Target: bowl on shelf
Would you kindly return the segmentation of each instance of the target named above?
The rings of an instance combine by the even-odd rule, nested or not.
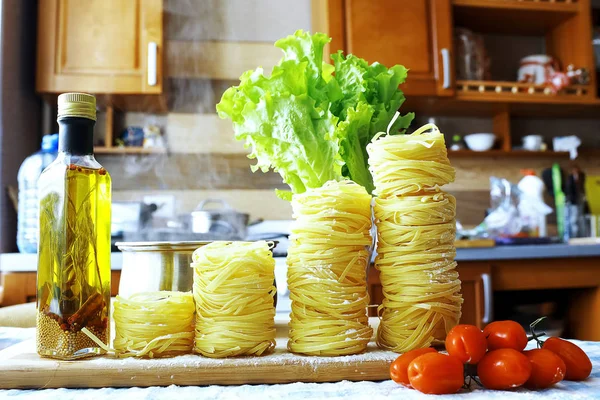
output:
[[[538,135],[528,135],[522,138],[523,144],[523,149],[527,151],[540,151],[542,150],[543,140],[542,136]]]
[[[477,133],[473,134],[465,135],[464,139],[466,143],[468,148],[473,151],[487,151],[493,148],[496,138],[495,134],[490,133]]]

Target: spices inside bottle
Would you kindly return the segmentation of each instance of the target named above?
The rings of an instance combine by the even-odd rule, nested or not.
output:
[[[81,329],[86,328],[106,345],[109,340],[110,280],[110,236],[111,182],[109,174],[93,157],[93,129],[95,121],[95,98],[90,95],[70,93],[59,96],[59,156],[42,174],[38,183],[40,202],[40,237],[38,251],[37,312],[37,350],[40,355],[67,360],[99,354],[104,351]]]

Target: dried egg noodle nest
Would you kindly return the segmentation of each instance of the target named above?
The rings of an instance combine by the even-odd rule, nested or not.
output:
[[[384,221],[389,221],[401,225],[414,225],[425,224],[430,225],[454,222],[456,211],[456,201],[454,196],[441,192],[437,192],[416,196],[412,196],[380,198],[375,198],[374,203],[374,214],[376,219]]]
[[[443,136],[434,125],[426,125],[411,135],[403,135],[376,137],[368,147],[370,169],[374,178],[375,192],[379,196],[375,201],[374,211],[378,233],[378,254],[374,266],[379,270],[384,299],[378,310],[381,320],[377,335],[377,342],[380,347],[398,352],[404,352],[430,345],[444,340],[447,333],[460,320],[462,299],[455,258],[455,198],[441,191],[438,186],[453,182],[455,174],[449,162]]]
[[[188,292],[163,291],[138,293],[126,298],[117,295],[115,300],[113,316],[115,324],[115,337],[112,348],[103,343],[93,332],[86,328],[81,330],[85,334],[106,352],[113,353],[118,357],[167,357],[191,353],[194,334],[194,303],[192,294]]]
[[[195,308],[192,293],[163,291],[134,294],[128,298],[117,296],[114,302],[113,316],[115,323],[115,338],[112,346],[117,356],[158,357],[175,356],[192,352],[194,333],[194,316]]]
[[[435,191],[437,187],[454,181],[455,171],[450,164],[443,136],[434,125],[426,125],[410,135],[397,135],[375,136],[374,141],[367,146],[370,169],[375,185],[374,195],[384,198],[392,196],[399,196],[431,190]],[[425,131],[434,127],[436,131],[430,133]]]
[[[370,234],[371,224],[370,197],[364,188],[350,181],[330,181],[320,188],[294,195],[292,201],[295,220],[290,238],[291,242],[287,257],[288,271],[288,286],[292,303],[290,316],[288,349],[292,352],[309,355],[334,356],[354,354],[364,351],[372,335],[372,329],[368,325],[367,309],[369,298],[366,286],[366,270],[370,257],[369,247],[373,242]]]
[[[276,290],[273,284],[275,263],[270,248],[270,244],[264,241],[256,242],[215,242],[197,249],[193,255],[194,280],[193,293],[196,304],[196,321],[194,345],[194,352],[210,357],[215,358],[249,355],[262,355],[274,349],[276,331],[274,322],[275,310],[272,300]]]

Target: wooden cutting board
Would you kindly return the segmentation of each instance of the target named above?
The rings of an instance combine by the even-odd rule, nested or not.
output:
[[[466,240],[456,240],[455,243],[455,247],[458,248],[479,248],[494,247],[496,242],[492,239],[476,239],[468,240],[464,239]]]
[[[287,337],[287,326],[281,322],[277,322],[278,331],[277,346],[274,353],[261,357],[252,357],[221,359],[211,359],[195,355],[187,355],[171,358],[146,360],[146,359],[99,357],[75,361],[61,361],[38,357],[35,351],[35,341],[29,340],[0,351],[0,389],[27,388],[61,388],[140,387],[178,385],[211,385],[268,384],[298,382],[334,382],[343,380],[358,381],[375,381],[389,379],[389,365],[398,355],[392,352],[378,349],[373,341],[365,354],[336,357],[314,357],[294,355],[286,351]],[[371,317],[372,325],[377,325],[378,320]]]
[[[588,237],[586,238],[575,238],[569,239],[568,244],[571,245],[596,245],[600,244],[600,238],[596,237]]]

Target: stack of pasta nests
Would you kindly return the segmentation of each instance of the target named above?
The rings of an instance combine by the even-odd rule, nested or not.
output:
[[[364,351],[372,335],[372,330],[368,325],[366,310],[369,300],[366,288],[366,269],[370,256],[369,246],[373,243],[370,233],[371,223],[370,196],[363,187],[349,181],[338,182],[330,181],[320,188],[294,195],[292,205],[295,218],[287,260],[288,266],[288,285],[292,302],[288,349],[292,352],[310,355],[333,356],[355,354]]]
[[[208,357],[219,358],[237,356],[258,356],[271,352],[274,348],[276,331],[274,322],[275,312],[273,300],[276,290],[274,284],[274,272],[275,262],[271,251],[272,243],[259,241],[255,242],[213,242],[196,250],[193,254],[193,261],[191,265],[194,271],[193,295],[196,307],[196,319],[194,345],[194,352]]]
[[[441,191],[438,187],[454,181],[455,173],[449,162],[443,135],[434,125],[426,125],[411,135],[385,135],[373,141],[368,147],[370,169],[374,179],[376,199],[374,209],[378,234],[377,257],[374,266],[379,270],[383,289],[384,299],[378,311],[382,319],[377,334],[378,346],[398,352],[404,352],[444,340],[447,332],[458,323],[461,313],[460,283],[456,269],[455,254],[455,198]]]

